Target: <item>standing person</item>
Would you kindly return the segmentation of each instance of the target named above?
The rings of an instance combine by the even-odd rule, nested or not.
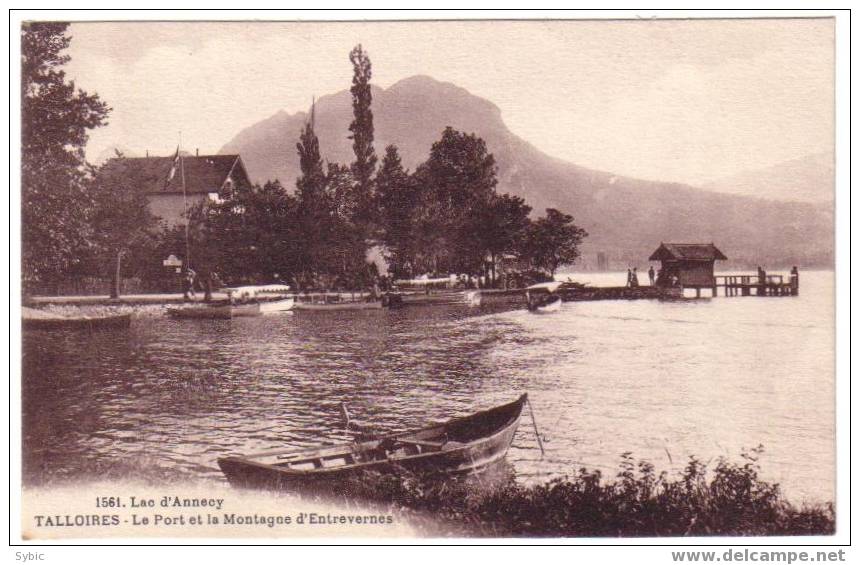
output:
[[[650,286],[655,286],[655,271],[653,265],[651,265],[648,271]]]
[[[196,299],[196,294],[194,289],[194,285],[196,277],[196,273],[191,268],[187,268],[183,280],[183,300],[187,301],[190,299]]]
[[[637,269],[638,268],[634,267],[632,273],[630,286],[635,288],[639,286],[638,278]]]
[[[632,286],[633,274],[632,270],[628,267],[627,274],[627,278],[626,287],[630,287]]]
[[[195,286],[197,282],[197,274],[193,269],[189,268],[187,272],[189,291],[190,296],[192,300],[196,300],[196,295]]]

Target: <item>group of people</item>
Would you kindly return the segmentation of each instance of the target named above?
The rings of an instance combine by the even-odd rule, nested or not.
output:
[[[628,268],[627,275],[627,282],[626,286],[630,288],[639,287],[638,270],[637,266],[632,268],[633,269]],[[656,274],[654,268],[655,267],[651,266],[648,271],[649,281],[651,286],[654,286],[657,279],[657,272]]]
[[[188,267],[183,270],[182,277],[182,283],[183,301],[196,300],[196,288],[199,284],[204,293],[204,301],[210,302],[214,286],[222,286],[222,282],[217,273],[212,272],[201,279],[192,268]]]
[[[673,274],[669,277],[666,277],[662,269],[655,271],[653,265],[649,267],[648,272],[649,282],[651,286],[677,286],[679,280],[677,275]],[[626,286],[629,288],[634,288],[639,286],[638,273],[638,269],[635,267],[627,269],[627,281]]]

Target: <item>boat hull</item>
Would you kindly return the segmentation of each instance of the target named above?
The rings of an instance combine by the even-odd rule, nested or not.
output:
[[[259,302],[259,309],[261,314],[272,314],[289,311],[294,307],[296,301],[292,298],[278,300]]]
[[[296,302],[292,308],[296,310],[315,311],[329,311],[352,310],[382,310],[383,306],[381,301],[362,302],[339,302],[323,304],[324,303]]]
[[[23,329],[50,330],[72,329],[81,330],[116,329],[129,327],[131,320],[131,314],[124,314],[120,315],[87,318],[73,318],[69,317],[45,318],[22,318]]]
[[[538,306],[531,311],[537,314],[543,314],[556,312],[561,309],[562,301],[561,297],[557,297],[557,298],[547,304]]]
[[[251,303],[247,304],[230,305],[231,317],[257,317],[263,314],[260,303]]]
[[[192,306],[172,308],[168,308],[167,312],[169,316],[179,319],[230,319],[233,315],[232,308],[228,305],[209,305],[207,306]]]
[[[494,467],[503,461],[512,442],[521,417],[522,409],[527,398],[524,394],[516,402],[463,418],[456,419],[443,424],[407,433],[381,437],[368,442],[321,448],[316,454],[316,459],[309,451],[280,455],[273,459],[260,456],[226,457],[218,460],[219,467],[233,487],[246,488],[349,494],[351,482],[369,473],[386,474],[414,473],[423,476],[455,476],[481,473]],[[394,446],[398,441],[415,450],[380,460],[360,461],[368,454],[373,455],[389,441]],[[462,442],[454,440],[443,443],[437,450],[423,451],[422,440],[426,446],[441,435],[455,437],[486,432],[486,435]],[[278,463],[279,460],[304,462],[313,460],[318,466],[310,470],[297,470],[289,463]],[[353,464],[327,468],[325,462],[345,457],[359,460]]]

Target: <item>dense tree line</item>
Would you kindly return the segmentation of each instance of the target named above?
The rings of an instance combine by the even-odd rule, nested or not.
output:
[[[180,254],[207,281],[217,277],[226,283],[284,281],[302,288],[365,288],[377,281],[376,265],[367,259],[373,247],[382,251],[395,278],[456,273],[481,278],[487,284],[498,283],[497,267],[503,259],[519,269],[548,275],[577,259],[579,246],[586,233],[575,225],[572,217],[550,208],[544,217],[531,220],[531,209],[521,197],[496,193],[496,162],[479,136],[447,127],[429,150],[428,158],[413,171],[405,170],[396,145],[387,146],[380,162],[374,148],[370,58],[360,44],[351,51],[353,120],[348,129],[355,156],[351,164],[325,162],[315,130],[313,108],[296,144],[301,172],[293,191],[274,180],[261,185],[235,187],[188,212],[188,227],[165,228],[151,215],[133,168],[124,169],[121,155],[112,167],[97,170],[85,163],[83,151],[89,130],[105,124],[110,108],[96,96],[77,89],[66,80],[61,66],[69,59],[61,53],[70,44],[65,24],[31,24],[22,27],[23,187],[23,264],[25,281],[45,282],[79,274],[113,279],[116,294],[122,275],[153,279],[166,276],[161,261],[170,254]]]

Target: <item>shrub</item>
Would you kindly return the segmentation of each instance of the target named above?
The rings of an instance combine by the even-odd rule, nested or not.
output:
[[[709,474],[706,464],[692,456],[681,475],[671,479],[666,472],[656,474],[653,464],[643,461],[636,462],[628,452],[622,455],[617,476],[611,481],[604,480],[600,472],[581,468],[574,475],[531,486],[517,483],[510,469],[499,475],[446,480],[403,472],[396,475],[365,474],[352,480],[348,486],[349,496],[387,505],[426,529],[429,535],[459,535],[505,537],[711,536],[826,535],[836,531],[833,504],[798,507],[785,500],[778,485],[760,480],[758,458],[763,450],[759,448],[742,454],[743,462],[736,463],[720,458]]]

